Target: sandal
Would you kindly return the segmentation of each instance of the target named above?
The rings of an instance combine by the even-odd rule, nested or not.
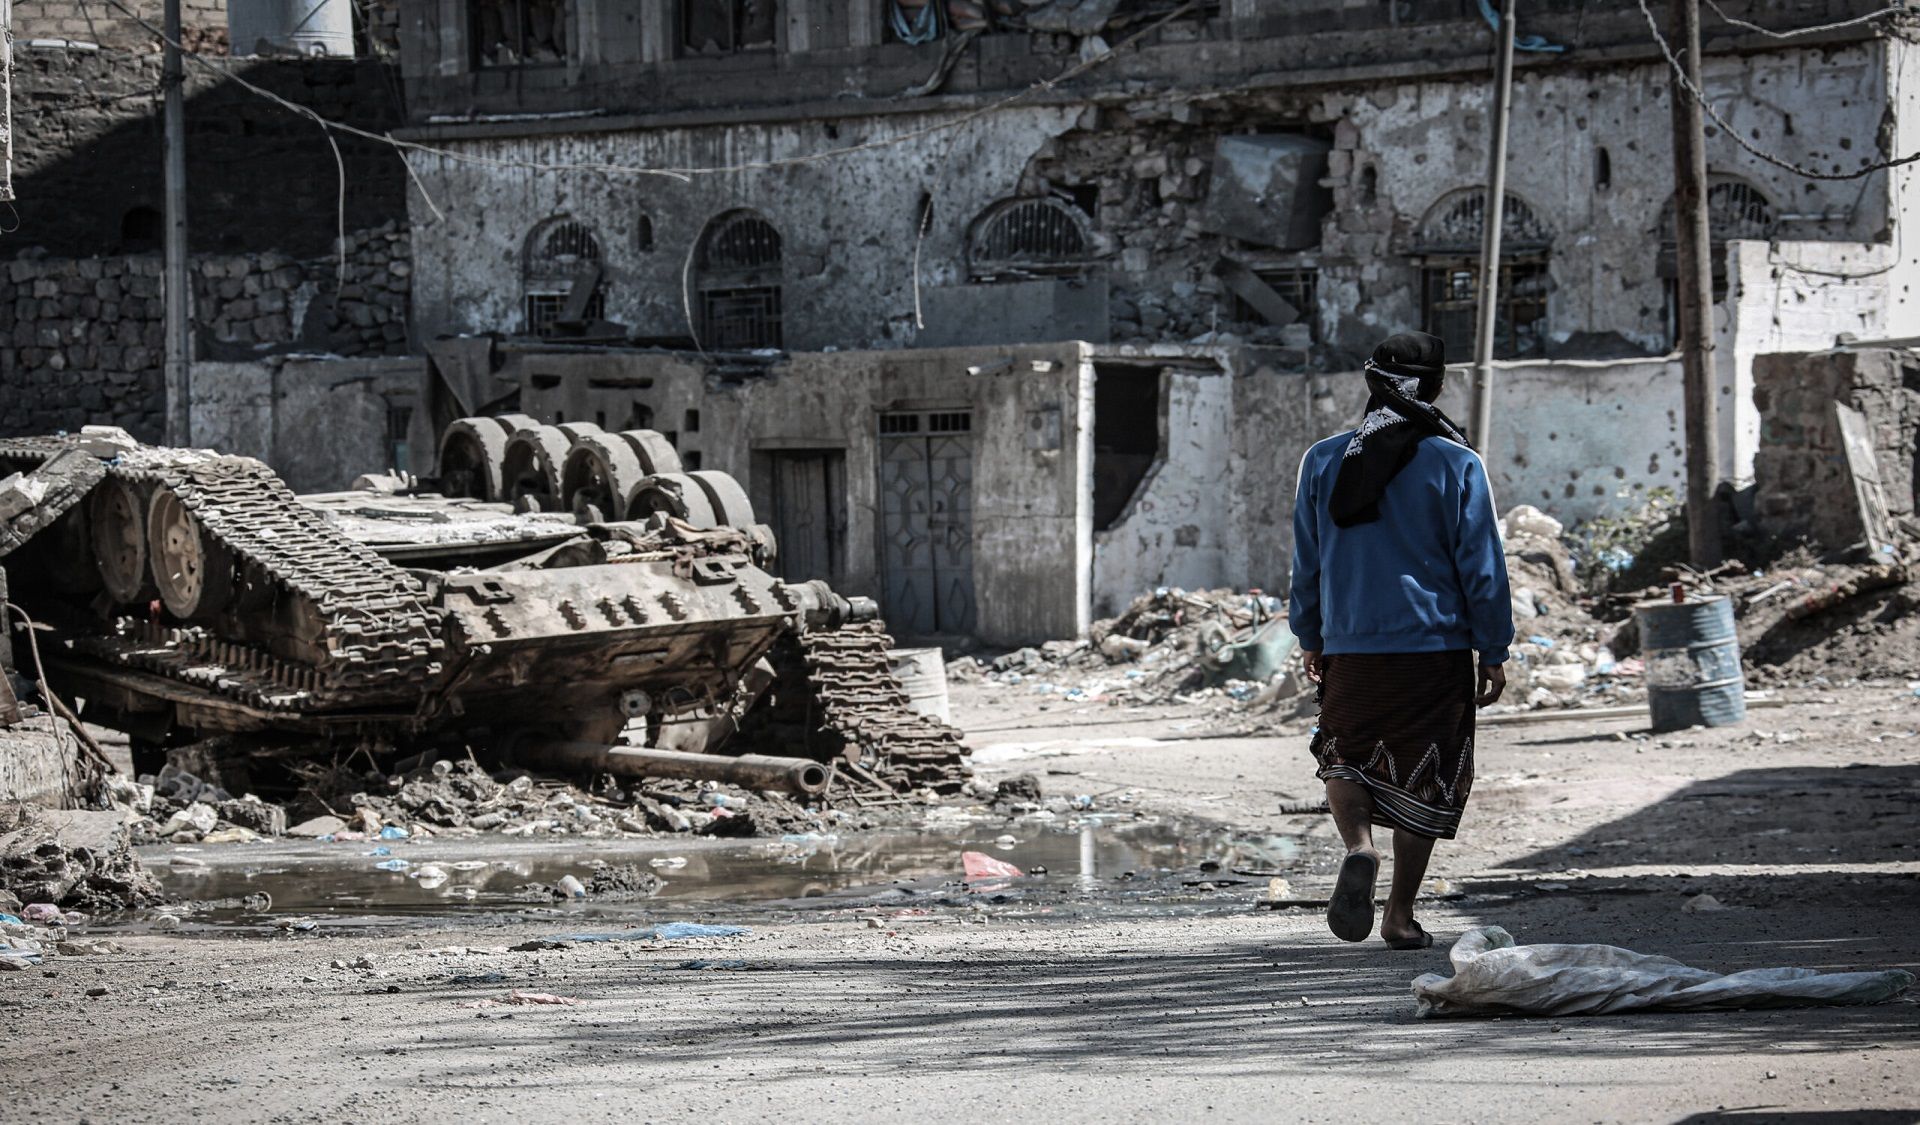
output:
[[[1348,942],[1363,942],[1371,934],[1374,923],[1375,888],[1379,867],[1378,857],[1361,853],[1351,853],[1342,863],[1328,907],[1327,919],[1329,928],[1334,935]]]
[[[1430,948],[1434,944],[1432,936],[1415,922],[1416,935],[1395,940],[1386,940],[1387,947],[1393,950],[1418,950]]]

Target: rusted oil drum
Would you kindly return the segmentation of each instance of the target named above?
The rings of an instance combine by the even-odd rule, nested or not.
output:
[[[1660,733],[1697,726],[1726,726],[1745,719],[1744,680],[1731,600],[1717,595],[1681,602],[1646,602],[1634,608],[1641,635],[1652,730]]]

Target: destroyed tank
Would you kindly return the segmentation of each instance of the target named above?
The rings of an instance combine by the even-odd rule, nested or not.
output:
[[[670,443],[655,431],[606,432],[593,425],[548,426],[511,415],[456,420],[442,441],[438,481],[365,476],[349,491],[297,497],[264,463],[248,458],[138,444],[120,431],[90,427],[76,436],[0,439],[0,471],[51,472],[86,457],[106,469],[59,493],[66,510],[40,513],[44,530],[6,560],[13,598],[39,620],[40,664],[58,689],[84,699],[86,719],[126,731],[146,751],[206,734],[269,731],[308,734],[316,755],[345,746],[482,745],[506,757],[582,763],[581,748],[629,743],[701,753],[764,750],[842,766],[851,778],[880,787],[958,788],[966,773],[957,731],[911,710],[887,663],[888,639],[871,600],[837,596],[823,581],[785,582],[770,574],[776,544],[735,480],[723,472],[684,472]],[[802,790],[816,791],[825,773],[814,770]]]

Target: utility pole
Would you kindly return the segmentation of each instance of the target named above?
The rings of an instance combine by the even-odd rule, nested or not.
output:
[[[1471,436],[1492,473],[1491,421],[1494,374],[1492,364],[1498,312],[1501,242],[1514,52],[1515,0],[1502,0],[1497,37],[1497,59],[1481,254],[1477,288],[1475,352],[1472,383]]]
[[[1678,279],[1678,344],[1683,363],[1687,476],[1686,504],[1690,561],[1697,568],[1715,567],[1723,560],[1720,530],[1713,500],[1719,468],[1717,412],[1713,372],[1712,273],[1703,113],[1692,91],[1702,91],[1699,0],[1672,0],[1672,40],[1680,53],[1684,83],[1679,75],[1670,77],[1675,173],[1675,208]]]
[[[184,75],[181,51],[181,0],[166,0],[164,14],[163,90],[164,94],[164,268],[163,285],[165,339],[164,343],[165,431],[167,445],[184,446],[191,444],[190,297],[186,203],[184,103]]]

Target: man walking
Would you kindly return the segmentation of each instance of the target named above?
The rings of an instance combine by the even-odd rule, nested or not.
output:
[[[1289,622],[1300,643],[1309,677],[1320,686],[1321,716],[1310,745],[1347,853],[1328,910],[1329,928],[1344,941],[1363,941],[1373,932],[1375,888],[1380,859],[1371,836],[1374,824],[1393,830],[1394,872],[1379,935],[1393,949],[1429,948],[1433,940],[1413,917],[1413,905],[1436,839],[1454,838],[1473,780],[1474,710],[1500,698],[1513,628],[1505,557],[1485,466],[1457,426],[1433,405],[1444,383],[1443,341],[1425,333],[1402,333],[1382,342],[1364,367],[1370,398],[1359,428],[1322,441],[1309,448],[1299,468]]]

